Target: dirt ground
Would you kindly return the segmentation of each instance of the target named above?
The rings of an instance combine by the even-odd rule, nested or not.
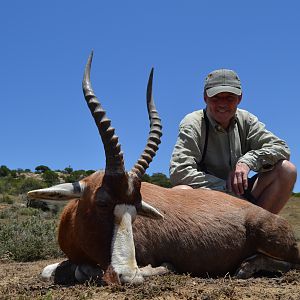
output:
[[[63,286],[55,285],[50,282],[45,282],[40,279],[39,275],[42,268],[48,264],[56,262],[53,260],[24,263],[8,263],[4,262],[0,263],[0,299],[48,299],[144,299],[201,299],[205,300],[220,299],[247,299],[251,300],[258,299],[290,299],[300,299],[300,271],[291,271],[281,276],[270,278],[264,277],[241,280],[234,279],[228,276],[224,278],[214,279],[209,279],[193,278],[189,276],[170,274],[149,279],[143,284],[139,286],[112,286],[98,287],[92,284],[88,285]]]

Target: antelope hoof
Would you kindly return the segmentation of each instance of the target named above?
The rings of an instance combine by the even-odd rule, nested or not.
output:
[[[90,282],[91,281],[97,284],[102,285],[103,283],[103,273],[102,269],[98,266],[97,265],[81,264],[82,265],[78,265],[75,270],[75,276],[76,280],[80,283]]]
[[[137,273],[132,276],[130,275],[126,275],[120,274],[119,276],[121,283],[128,284],[138,285],[143,283],[144,281],[144,279],[142,275]]]
[[[59,263],[54,263],[56,264],[53,264],[46,266],[43,270],[41,274],[41,278],[46,281],[48,280],[52,280],[54,278],[55,272],[57,268],[59,265]]]
[[[140,273],[141,271],[142,276],[147,277],[157,275],[161,275],[169,273],[171,269],[171,265],[163,264],[162,266],[158,267],[153,267],[150,265],[148,265],[144,267],[140,268]]]
[[[247,264],[244,264],[237,270],[235,275],[237,279],[247,279],[253,276],[256,271],[257,270],[253,270],[253,268],[249,263],[245,263]]]
[[[103,279],[104,282],[109,285],[114,284],[119,284],[117,285],[126,284],[130,284],[137,285],[143,283],[144,281],[143,275],[138,268],[134,268],[133,270],[124,268],[125,269],[118,272],[110,265],[105,272]]]
[[[77,265],[73,263],[68,260],[67,260],[58,264],[53,275],[54,282],[55,284],[68,285],[72,285],[76,283],[76,280],[74,274],[75,274],[75,270]]]
[[[237,271],[236,273],[236,277],[242,279],[246,279],[252,276],[259,271],[271,273],[284,273],[288,271],[292,268],[292,264],[288,262],[275,259],[262,254],[258,254],[247,259],[242,263],[240,267]]]
[[[129,272],[117,274],[117,273],[113,271],[118,278],[119,279],[114,282],[117,283],[138,285],[143,283],[145,277],[148,277],[157,275],[161,275],[169,273],[170,271],[167,267],[163,266],[157,267],[152,267],[151,265],[147,265],[147,266],[140,268],[135,269],[134,272]]]

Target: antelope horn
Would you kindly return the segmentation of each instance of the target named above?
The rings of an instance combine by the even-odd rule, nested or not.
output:
[[[88,59],[85,69],[84,76],[82,84],[84,96],[92,115],[94,119],[102,140],[104,146],[106,161],[105,173],[114,173],[124,174],[125,172],[123,156],[123,152],[121,151],[121,147],[118,142],[118,138],[115,134],[115,129],[110,126],[111,120],[106,117],[106,112],[102,107],[99,101],[94,93],[90,80],[90,74],[91,64],[93,56],[93,50]]]
[[[148,138],[147,143],[144,150],[139,159],[134,166],[131,171],[137,174],[137,176],[141,178],[144,174],[150,163],[155,155],[157,150],[158,150],[158,146],[161,142],[160,138],[162,135],[162,127],[160,118],[156,109],[152,95],[153,70],[152,67],[150,74],[147,87],[147,106],[150,123],[150,129]]]

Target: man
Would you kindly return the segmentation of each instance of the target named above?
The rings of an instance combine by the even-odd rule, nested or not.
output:
[[[289,160],[290,152],[286,143],[267,130],[264,124],[259,121],[256,116],[244,110],[237,108],[242,99],[242,89],[240,79],[234,71],[225,69],[220,69],[209,74],[205,80],[204,93],[204,98],[206,105],[206,109],[193,112],[187,115],[180,124],[179,135],[173,151],[170,166],[170,179],[175,188],[207,188],[227,192],[248,200],[274,213],[278,213],[288,201],[295,182],[297,173],[296,168]],[[248,180],[250,170],[258,173]]]

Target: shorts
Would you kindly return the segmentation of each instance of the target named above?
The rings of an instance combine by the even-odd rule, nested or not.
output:
[[[257,200],[251,193],[253,186],[255,182],[258,177],[258,174],[256,174],[250,178],[248,178],[248,186],[247,190],[245,190],[244,194],[241,196],[244,198],[248,201],[254,204],[257,204]]]

